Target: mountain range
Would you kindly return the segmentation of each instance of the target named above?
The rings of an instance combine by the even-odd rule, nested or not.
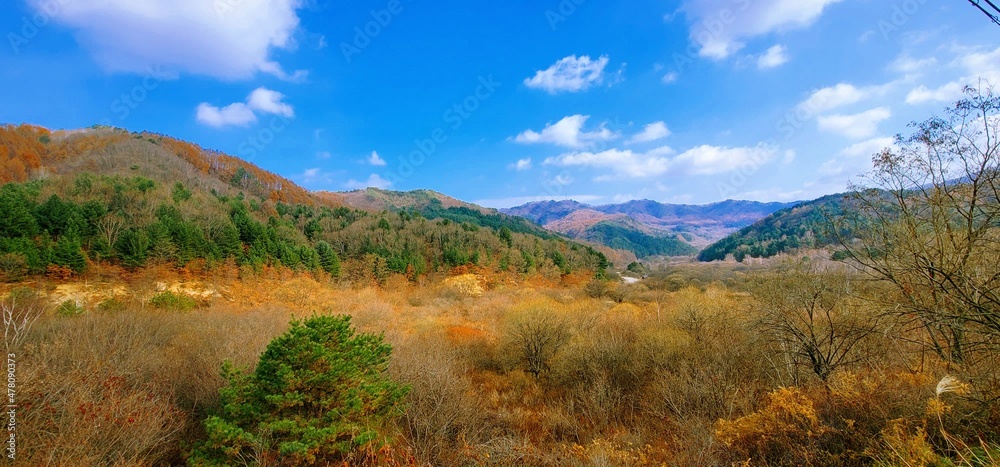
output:
[[[503,213],[525,217],[548,229],[576,239],[584,240],[633,251],[639,258],[656,255],[693,255],[700,249],[779,210],[795,206],[797,202],[789,203],[728,200],[704,205],[668,204],[644,199],[615,204],[593,206],[570,200],[533,202],[507,209],[500,209]]]

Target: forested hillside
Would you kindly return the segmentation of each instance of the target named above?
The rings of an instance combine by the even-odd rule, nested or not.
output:
[[[699,261],[713,261],[725,259],[731,255],[737,261],[741,262],[746,258],[768,258],[784,252],[800,248],[822,248],[837,244],[837,235],[832,229],[832,219],[842,216],[849,201],[848,195],[836,194],[827,196],[789,208],[782,209],[706,247],[698,255]]]
[[[434,202],[424,209],[374,212],[339,206],[313,195],[293,183],[236,158],[162,136],[102,128],[73,132],[55,132],[31,126],[0,127],[0,146],[5,164],[11,167],[9,183],[0,188],[0,270],[8,279],[47,272],[64,276],[83,272],[90,262],[103,261],[134,269],[153,263],[183,267],[193,262],[207,267],[228,262],[254,271],[272,265],[347,276],[358,281],[381,281],[394,272],[410,277],[460,266],[474,266],[515,273],[544,272],[555,275],[580,270],[602,271],[608,265],[606,257],[592,248],[553,237],[517,218],[485,213],[465,207],[444,208]]]

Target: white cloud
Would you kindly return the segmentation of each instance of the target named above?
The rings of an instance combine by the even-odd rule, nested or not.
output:
[[[907,103],[913,105],[929,102],[953,102],[962,97],[962,90],[965,85],[975,85],[980,79],[984,79],[995,84],[1000,82],[1000,47],[993,50],[982,51],[978,49],[964,50],[949,66],[963,70],[966,75],[956,80],[935,87],[931,87],[921,84],[910,91],[905,99]]]
[[[374,166],[386,166],[386,161],[382,158],[380,156],[376,151],[372,151],[370,155],[366,160],[367,163]]]
[[[956,100],[961,97],[962,89],[964,85],[962,81],[953,81],[945,84],[933,89],[929,89],[924,85],[920,85],[909,92],[906,97],[906,103],[913,105],[921,104],[932,101],[943,102],[950,102]]]
[[[754,147],[739,147],[733,148],[703,145],[691,149],[672,157],[675,151],[666,145],[646,152],[636,152],[629,150],[612,149],[596,153],[590,152],[569,153],[546,159],[545,164],[561,166],[577,166],[611,170],[609,174],[598,176],[595,180],[602,181],[645,178],[663,175],[669,173],[679,175],[711,175],[728,172],[744,167],[757,167],[774,159],[776,151],[772,148],[761,145]]]
[[[862,88],[860,89],[848,83],[840,83],[836,85],[820,89],[815,91],[805,100],[798,105],[799,109],[810,115],[814,115],[826,111],[842,106],[855,103],[876,93],[877,88],[873,87]]]
[[[294,117],[294,109],[281,100],[285,97],[281,93],[261,87],[251,92],[245,102],[238,102],[220,108],[204,102],[198,105],[196,111],[196,118],[198,122],[218,129],[226,126],[247,126],[257,121],[256,112],[267,114],[274,114],[289,118]]]
[[[523,144],[534,144],[545,143],[572,148],[581,148],[600,141],[607,141],[617,138],[618,134],[610,130],[603,124],[596,130],[588,132],[583,131],[583,126],[590,117],[585,115],[574,115],[565,117],[554,124],[547,125],[540,133],[529,129],[516,136],[513,141]]]
[[[202,103],[197,106],[196,113],[196,118],[198,122],[212,127],[219,128],[227,126],[248,126],[252,123],[258,121],[252,110],[244,103],[234,103],[221,108],[216,107],[206,103]]]
[[[731,148],[706,145],[702,145],[688,150],[674,158],[672,164],[675,171],[693,175],[710,175],[728,172],[744,167],[758,167],[774,159],[776,152],[774,148],[761,145],[754,147],[741,147]]]
[[[743,48],[743,40],[778,31],[807,27],[820,17],[826,7],[841,0],[762,0],[751,2],[734,2],[730,0],[688,0],[683,7],[693,24],[690,33],[691,39],[700,47],[699,54],[704,57],[717,60],[724,59]]]
[[[389,188],[391,186],[391,182],[382,178],[382,177],[377,174],[371,174],[366,181],[358,181],[350,178],[345,185],[346,189],[351,190],[362,189],[372,187],[383,189]]]
[[[832,178],[839,181],[844,176],[855,175],[872,170],[871,156],[887,147],[894,147],[894,138],[881,136],[873,138],[850,145],[839,152],[838,156],[823,163],[816,171],[821,175]]]
[[[671,133],[666,125],[662,120],[649,124],[644,127],[643,131],[634,135],[628,142],[631,143],[639,143],[656,141],[668,137]]]
[[[251,92],[247,99],[247,105],[252,109],[264,113],[279,115],[290,118],[294,116],[294,111],[292,107],[282,101],[284,95],[276,91],[270,90],[263,87],[260,87]]]
[[[817,123],[820,130],[836,133],[852,139],[860,139],[870,137],[876,133],[880,122],[891,117],[893,113],[887,108],[883,107],[880,107],[860,113],[851,115],[838,114],[818,117]]]
[[[527,170],[532,167],[532,161],[530,158],[518,159],[515,163],[514,163],[509,166],[509,168],[519,171]]]
[[[787,62],[789,59],[786,48],[782,45],[778,44],[771,47],[762,55],[757,59],[757,65],[759,69],[768,69],[777,67]]]
[[[563,167],[575,166],[610,169],[614,176],[597,177],[602,180],[608,180],[615,177],[622,178],[645,178],[665,174],[670,167],[670,160],[667,156],[675,152],[670,148],[663,146],[644,153],[640,153],[629,150],[611,149],[599,152],[580,152],[568,153],[555,157],[547,158],[544,163],[548,165],[565,166]]]
[[[844,156],[854,158],[865,157],[869,157],[879,152],[888,147],[893,147],[895,142],[894,138],[890,137],[877,137],[853,144],[842,150],[840,154]]]
[[[567,174],[560,174],[552,178],[551,183],[555,185],[562,186],[570,185],[575,179],[571,176]]]
[[[665,84],[669,84],[674,82],[677,81],[678,77],[678,73],[674,72],[670,72],[666,74],[661,78],[661,82]]]
[[[558,61],[547,69],[538,71],[533,77],[524,80],[524,84],[529,87],[543,89],[552,94],[560,92],[575,92],[584,91],[596,84],[600,84],[604,78],[604,70],[609,61],[608,55],[602,56],[593,61],[588,55],[579,57],[572,55]]]
[[[320,151],[316,153],[316,157],[319,159],[329,159],[333,156],[332,155],[329,151]]]
[[[304,72],[287,73],[271,57],[275,49],[293,49],[295,44],[293,36],[299,25],[297,10],[305,5],[304,0],[243,0],[239,2],[196,0],[102,0],[98,1],[60,1],[59,14],[51,16],[52,20],[72,28],[77,39],[107,71],[118,72],[145,73],[152,67],[162,67],[174,74],[182,72],[224,79],[246,79],[258,72],[269,73],[283,79],[302,79]],[[48,8],[52,0],[28,0],[29,5],[41,13]]]
[[[931,69],[937,65],[937,61],[934,57],[930,57],[922,59],[916,59],[904,54],[899,57],[889,64],[888,69],[894,72],[907,75],[911,75],[920,74],[925,71]]]

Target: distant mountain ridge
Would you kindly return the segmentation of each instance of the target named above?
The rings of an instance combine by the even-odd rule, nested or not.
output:
[[[595,241],[614,248],[628,248],[640,257],[658,254],[672,255],[690,255],[696,253],[699,247],[704,247],[779,210],[795,206],[798,202],[789,203],[730,200],[702,205],[671,204],[645,199],[615,204],[593,206],[572,200],[533,202],[499,211],[509,214],[524,217],[552,230],[573,238]],[[668,253],[650,253],[655,251],[665,251]]]

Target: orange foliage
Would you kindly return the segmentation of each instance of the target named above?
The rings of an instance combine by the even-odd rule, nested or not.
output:
[[[484,339],[488,336],[484,331],[466,326],[457,325],[455,326],[449,326],[446,330],[448,338],[453,344],[464,344],[475,341]]]
[[[22,182],[27,180],[30,171],[38,169],[41,165],[41,155],[47,152],[46,146],[42,142],[43,137],[50,137],[50,132],[44,128],[23,124],[19,126],[5,125],[0,126],[0,183],[17,182]]]

